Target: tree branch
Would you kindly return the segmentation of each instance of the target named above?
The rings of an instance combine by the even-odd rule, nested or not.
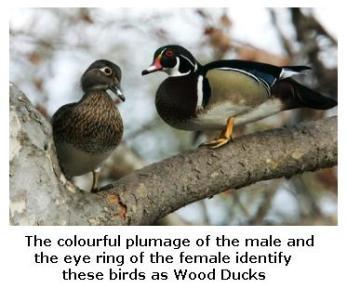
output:
[[[313,122],[303,123],[295,127],[276,129],[240,137],[219,150],[211,150],[204,147],[172,157],[133,172],[105,188],[97,194],[82,192],[64,180],[56,162],[49,125],[30,104],[23,94],[11,85],[11,128],[14,121],[19,127],[11,135],[10,211],[12,224],[77,225],[124,225],[150,224],[158,219],[188,204],[219,193],[231,188],[237,189],[262,180],[292,176],[306,171],[335,166],[337,162],[337,118],[333,117]],[[41,132],[39,130],[46,131],[41,141],[33,145],[33,139],[29,134]],[[31,166],[36,166],[29,174],[34,181],[28,184],[24,181],[28,176],[27,168]],[[35,129],[27,130],[29,122],[35,122]],[[42,164],[36,167],[37,160],[31,158],[38,158]],[[22,137],[18,145],[18,135]],[[24,118],[26,123],[21,123]],[[47,171],[48,166],[52,169]]]

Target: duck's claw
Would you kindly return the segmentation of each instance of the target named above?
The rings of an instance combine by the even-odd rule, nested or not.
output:
[[[218,138],[204,144],[202,145],[210,147],[211,149],[215,149],[223,146],[229,142],[232,141],[232,137],[234,124],[234,119],[233,117],[229,117],[227,121],[226,127],[225,127]]]

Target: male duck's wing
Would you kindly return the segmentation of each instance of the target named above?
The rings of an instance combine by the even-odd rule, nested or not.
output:
[[[269,64],[264,63],[241,60],[222,60],[218,61],[212,62],[204,66],[204,74],[211,70],[216,69],[228,71],[236,71],[243,74],[247,75],[255,80],[260,83],[264,85],[268,92],[270,93],[271,88],[277,80],[287,78],[297,74],[299,74],[306,70],[311,68],[307,66],[283,66],[281,67]]]

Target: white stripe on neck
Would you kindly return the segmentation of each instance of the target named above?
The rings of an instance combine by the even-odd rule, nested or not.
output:
[[[196,110],[199,110],[203,108],[203,76],[201,75],[198,76],[197,85],[197,97],[198,97],[196,106]]]

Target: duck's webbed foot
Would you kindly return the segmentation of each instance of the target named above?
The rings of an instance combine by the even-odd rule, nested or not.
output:
[[[221,133],[219,137],[211,141],[204,144],[202,144],[211,148],[211,149],[215,149],[223,146],[229,142],[232,141],[232,137],[234,124],[234,119],[233,117],[229,117],[227,121],[226,126]]]
[[[91,189],[91,192],[94,193],[98,192],[98,184],[100,173],[100,169],[95,169],[97,170],[92,171],[93,175],[93,181]]]

